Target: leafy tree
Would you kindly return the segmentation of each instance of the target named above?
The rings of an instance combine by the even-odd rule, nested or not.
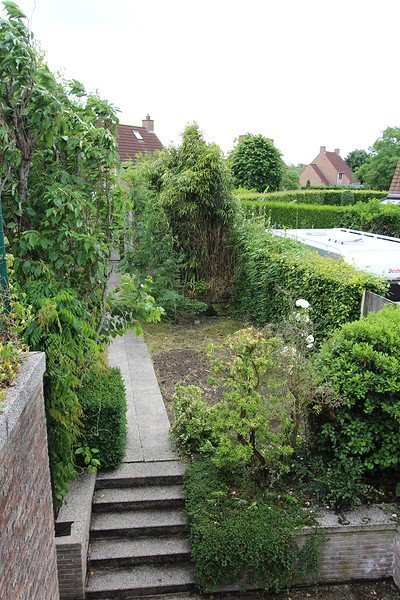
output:
[[[301,168],[296,167],[292,165],[288,165],[290,166],[285,166],[280,185],[280,190],[293,190],[300,189],[300,176]]]
[[[368,152],[362,149],[356,149],[348,154],[345,160],[346,163],[353,172],[353,173],[367,161],[370,156]]]
[[[236,187],[243,187],[249,189],[254,189],[260,192],[269,191],[275,191],[279,189],[284,171],[284,164],[280,152],[269,139],[261,135],[246,134],[238,143],[230,155],[230,163]]]
[[[400,158],[400,127],[387,127],[381,137],[377,139],[370,150],[371,154],[367,161],[356,170],[356,176],[363,182],[366,187],[385,190],[389,189],[397,163]]]

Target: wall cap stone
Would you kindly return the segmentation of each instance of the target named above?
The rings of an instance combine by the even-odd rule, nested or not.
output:
[[[15,381],[15,385],[9,387],[6,392],[6,397],[3,409],[0,415],[0,452],[8,440],[21,415],[37,390],[43,391],[43,378],[46,368],[45,353],[41,352],[30,352],[24,355],[20,369],[17,374]]]

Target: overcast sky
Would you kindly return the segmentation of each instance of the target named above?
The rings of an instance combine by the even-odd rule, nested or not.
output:
[[[209,141],[216,141],[226,152],[232,148],[235,138],[243,132],[260,133],[273,139],[288,163],[310,163],[323,144],[329,150],[340,147],[342,156],[356,148],[368,148],[387,126],[400,126],[400,49],[399,42],[400,0],[336,0],[332,2],[321,0],[145,0],[16,0],[29,18],[33,32],[45,51],[52,70],[61,70],[66,77],[80,80],[89,91],[97,91],[120,109],[120,122],[138,126],[148,111],[155,122],[155,130],[163,143],[177,142],[186,122],[197,121]]]

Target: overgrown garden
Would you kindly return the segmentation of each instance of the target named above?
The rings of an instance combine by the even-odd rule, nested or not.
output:
[[[211,400],[198,385],[175,387],[173,435],[180,453],[190,461],[185,484],[191,543],[200,587],[210,590],[232,582],[278,590],[292,583],[295,572],[311,573],[316,569],[319,539],[316,533],[302,551],[296,545],[296,528],[315,524],[314,513],[322,504],[339,510],[365,502],[395,498],[399,480],[400,406],[399,318],[397,309],[387,308],[359,321],[359,305],[364,288],[385,294],[386,282],[338,261],[320,257],[293,241],[276,238],[265,230],[265,221],[282,226],[348,226],[399,235],[399,208],[380,206],[381,192],[344,190],[280,192],[254,196],[254,192],[234,193],[234,184],[250,185],[243,176],[250,147],[262,153],[269,182],[260,181],[257,189],[280,189],[285,171],[279,152],[269,143],[246,136],[227,161],[218,146],[207,142],[196,124],[187,125],[179,145],[139,158],[134,165],[118,165],[116,150],[117,117],[115,108],[74,81],[64,81],[50,72],[17,5],[6,1],[7,17],[0,21],[0,190],[9,255],[9,288],[3,278],[0,357],[2,387],[10,383],[27,348],[46,352],[45,394],[54,495],[59,504],[78,469],[114,466],[123,458],[126,421],[124,391],[119,371],[108,368],[105,351],[110,338],[131,328],[140,334],[141,324],[167,318],[173,323],[225,311],[250,323],[208,350],[210,385],[216,391]],[[121,249],[121,284],[109,294],[106,290],[110,247]]]

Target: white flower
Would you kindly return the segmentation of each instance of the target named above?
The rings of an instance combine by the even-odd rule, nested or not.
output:
[[[306,343],[308,344],[312,344],[315,340],[313,335],[311,334],[306,337]]]
[[[309,302],[306,300],[301,298],[297,300],[295,304],[296,306],[304,309],[308,309],[310,306]]]

